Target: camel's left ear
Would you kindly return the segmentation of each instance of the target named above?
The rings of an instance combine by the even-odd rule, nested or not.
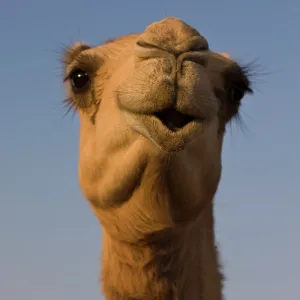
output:
[[[80,53],[91,48],[90,46],[84,43],[78,42],[73,45],[67,48],[64,52],[63,59],[63,63],[66,65],[70,64]]]

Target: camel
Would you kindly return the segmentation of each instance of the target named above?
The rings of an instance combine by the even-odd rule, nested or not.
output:
[[[135,299],[223,300],[223,278],[214,229],[214,198],[221,176],[221,157],[223,140],[227,124],[238,115],[241,101],[246,93],[252,93],[251,83],[246,69],[233,60],[229,55],[212,52],[206,39],[195,29],[178,18],[169,17],[160,21],[152,23],[140,34],[129,34],[94,47],[81,43],[76,43],[64,52],[65,79],[68,96],[66,102],[78,113],[80,124],[79,160],[78,172],[79,182],[83,195],[88,201],[102,228],[103,247],[102,254],[102,291],[107,300]]]

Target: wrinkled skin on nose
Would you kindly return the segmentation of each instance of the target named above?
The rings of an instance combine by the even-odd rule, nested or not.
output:
[[[177,18],[167,18],[161,21],[151,24],[137,40],[134,51],[134,73],[126,79],[118,89],[118,102],[120,107],[124,112],[127,120],[138,132],[154,142],[158,146],[168,151],[177,151],[183,148],[186,143],[196,137],[203,128],[203,123],[212,120],[216,115],[218,104],[205,66],[206,62],[205,56],[209,50],[207,40],[200,35],[198,31]]]
[[[208,50],[208,43],[204,37],[200,35],[198,31],[181,20],[176,18],[166,18],[161,21],[153,23],[147,27],[145,31],[139,38],[136,45],[141,45],[147,48],[156,48],[173,54],[177,56],[182,53],[191,51],[204,50]],[[137,56],[142,55],[142,53],[137,52]]]

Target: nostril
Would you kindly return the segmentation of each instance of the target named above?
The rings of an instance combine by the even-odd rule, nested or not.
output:
[[[209,50],[209,45],[207,41],[203,36],[199,35],[193,37],[186,42],[187,43],[186,48],[186,52],[205,51]]]
[[[140,38],[136,43],[137,46],[146,48],[151,49],[156,49],[160,50],[160,48],[152,44],[147,42]]]
[[[190,48],[190,51],[207,51],[209,48],[207,41],[203,39],[200,40],[202,41],[200,41],[195,45]]]
[[[134,52],[136,56],[139,60],[143,60],[156,57],[156,58],[161,57],[165,57],[169,55],[170,54],[166,52],[161,49],[157,46],[142,40],[138,40],[140,41],[137,41],[135,47]]]

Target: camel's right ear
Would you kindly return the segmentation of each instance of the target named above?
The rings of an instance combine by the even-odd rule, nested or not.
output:
[[[220,53],[220,55],[227,59],[233,60],[232,59],[232,58],[230,54],[228,53],[227,53],[223,52],[225,53]]]
[[[66,49],[64,53],[63,60],[64,64],[68,65],[69,64],[82,52],[91,48],[90,46],[84,43],[83,43],[77,42],[79,43],[76,43],[72,46]]]

